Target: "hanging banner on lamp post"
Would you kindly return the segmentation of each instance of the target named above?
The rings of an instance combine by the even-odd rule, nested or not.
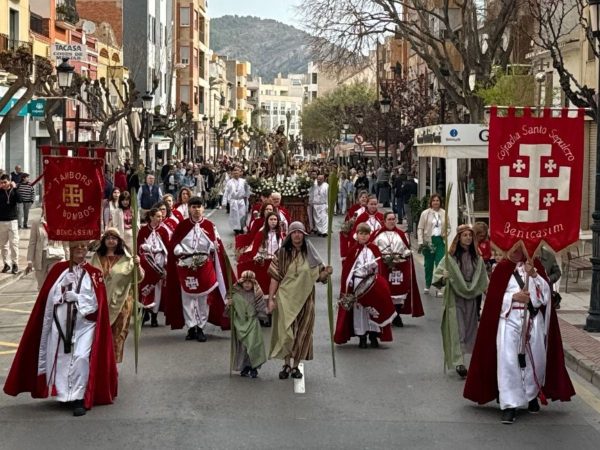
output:
[[[93,158],[58,156],[43,156],[44,172],[44,199],[48,236],[52,240],[73,241],[98,239],[100,235],[101,203],[103,198],[104,184],[103,170],[104,162],[101,158]]]
[[[582,192],[584,149],[584,111],[578,110],[575,117],[569,117],[569,110],[563,109],[558,117],[553,117],[551,109],[545,109],[541,117],[532,117],[530,108],[525,108],[522,116],[516,117],[514,108],[509,108],[505,117],[498,116],[497,110],[494,106],[491,110],[489,152],[490,238],[494,245],[504,251],[508,251],[521,241],[529,256],[533,255],[544,242],[557,253],[579,239]]]

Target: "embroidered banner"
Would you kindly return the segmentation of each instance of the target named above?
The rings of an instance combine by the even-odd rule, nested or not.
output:
[[[584,110],[577,111],[575,117],[569,117],[566,109],[560,111],[560,117],[553,117],[550,109],[544,109],[542,117],[532,117],[530,108],[524,109],[522,117],[516,117],[514,108],[509,108],[506,117],[497,116],[497,108],[492,108],[490,126],[489,161],[490,236],[494,245],[507,252],[521,240],[530,257],[544,241],[556,252],[579,240],[584,152]]]
[[[100,239],[101,203],[103,198],[104,184],[103,172],[104,160],[97,158],[88,158],[61,156],[43,156],[44,176],[44,202],[49,239],[67,241]]]

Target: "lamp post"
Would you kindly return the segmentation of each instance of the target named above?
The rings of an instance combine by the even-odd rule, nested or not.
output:
[[[73,79],[74,73],[74,67],[68,64],[68,58],[64,58],[61,64],[56,68],[57,74],[57,79],[58,85],[61,89],[63,93],[63,97],[62,101],[63,107],[62,130],[62,141],[65,145],[67,142],[67,126],[66,122],[67,116],[67,100],[66,93],[67,89],[71,87]]]
[[[150,139],[150,111],[152,107],[153,97],[150,92],[146,92],[142,97],[142,117],[144,136],[145,162],[146,170],[149,170],[150,164],[149,139]]]
[[[589,332],[600,332],[600,106],[600,98],[597,96],[596,113],[596,125],[597,129],[596,146],[596,177],[594,212],[592,213],[593,223],[590,227],[593,233],[593,250],[591,260],[593,268],[592,275],[592,282],[590,296],[590,304],[584,329]],[[600,42],[599,16],[600,18],[600,0],[588,0],[590,17],[590,25],[594,39]],[[598,70],[598,89],[600,92],[600,67]]]
[[[203,126],[204,138],[204,142],[202,159],[202,163],[205,164],[206,161],[208,140],[207,133],[209,132],[208,123],[209,118],[205,115],[202,120]]]
[[[380,112],[382,113],[384,120],[384,136],[385,154],[385,158],[387,164],[389,158],[388,149],[389,144],[388,141],[388,131],[387,116],[390,110],[391,106],[391,100],[387,97],[382,98],[379,103],[380,108]]]
[[[364,116],[362,113],[358,113],[354,116],[356,120],[359,125],[358,129],[358,133],[362,133],[362,125],[364,121]],[[360,145],[361,149],[361,153],[360,151],[361,159],[361,164],[364,164],[364,149],[362,148],[362,144]]]

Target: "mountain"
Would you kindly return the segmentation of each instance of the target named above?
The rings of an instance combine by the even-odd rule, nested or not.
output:
[[[306,73],[308,64],[311,59],[308,44],[310,35],[292,26],[273,20],[250,16],[237,16],[228,15],[211,19],[210,26],[210,46],[218,55],[249,61],[252,65],[252,74],[262,77],[264,82],[270,82],[280,73],[285,76],[290,73]]]

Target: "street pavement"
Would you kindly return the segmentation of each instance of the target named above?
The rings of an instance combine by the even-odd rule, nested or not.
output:
[[[444,373],[440,335],[441,299],[423,295],[426,317],[416,319],[404,317],[405,328],[394,328],[394,341],[375,349],[360,350],[354,342],[336,348],[337,378],[332,373],[325,285],[317,284],[317,314],[314,338],[315,359],[305,364],[306,394],[294,394],[293,380],[278,380],[280,361],[267,361],[256,380],[229,375],[229,333],[207,326],[208,343],[185,342],[185,330],[171,331],[165,327],[143,329],[138,375],[134,373],[132,340],[128,339],[124,363],[120,366],[119,395],[114,405],[95,407],[84,418],[73,418],[69,410],[50,400],[33,400],[25,394],[15,398],[0,394],[0,449],[61,448],[220,448],[334,448],[505,449],[511,447],[557,449],[597,449],[600,441],[600,391],[572,372],[578,396],[568,403],[550,404],[538,416],[521,412],[513,426],[500,425],[497,405],[476,406],[462,398],[463,381],[453,372]],[[35,298],[35,281],[31,274],[2,287],[0,294],[0,384],[4,382],[17,343]],[[233,234],[228,229],[226,214],[220,209],[211,215],[232,255]],[[333,241],[334,293],[339,290],[340,268],[337,237]],[[326,259],[326,238],[310,238]],[[423,274],[419,263],[417,271],[422,286]],[[268,344],[270,329],[263,329]]]

